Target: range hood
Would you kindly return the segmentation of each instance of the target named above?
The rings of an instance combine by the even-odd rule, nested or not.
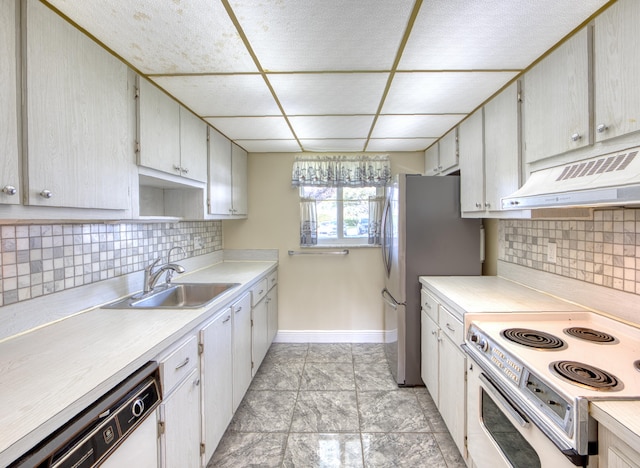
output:
[[[523,186],[516,192],[501,199],[502,210],[507,210],[581,206],[581,207],[614,206],[640,204],[640,147],[635,147],[620,152],[607,154],[580,161],[533,172]]]

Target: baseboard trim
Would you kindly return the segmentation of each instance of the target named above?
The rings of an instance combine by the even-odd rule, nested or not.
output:
[[[273,342],[284,343],[384,343],[384,330],[279,330]]]

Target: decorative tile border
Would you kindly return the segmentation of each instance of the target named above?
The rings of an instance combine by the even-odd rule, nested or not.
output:
[[[0,306],[26,300],[67,289],[92,283],[141,270],[160,255],[165,261],[170,249],[175,246],[183,247],[188,258],[223,249],[222,221],[195,221],[175,223],[71,224],[0,225]]]
[[[594,211],[593,220],[500,220],[499,225],[499,243],[498,256],[500,260],[559,275],[631,293],[640,294],[640,259],[638,255],[640,243],[640,209],[606,209]],[[547,255],[550,243],[556,243],[556,263],[550,262]]]

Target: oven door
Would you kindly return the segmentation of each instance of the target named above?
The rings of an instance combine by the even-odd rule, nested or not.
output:
[[[469,359],[467,406],[468,452],[473,466],[479,468],[576,468],[549,439],[500,391],[473,361]]]

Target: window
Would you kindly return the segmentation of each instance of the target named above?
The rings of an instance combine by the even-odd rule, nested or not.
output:
[[[379,198],[384,196],[382,187],[300,187],[300,195],[302,199],[315,201],[317,240],[317,245],[346,244],[361,244],[378,243],[374,241],[370,242],[370,233],[371,203],[379,203]]]

